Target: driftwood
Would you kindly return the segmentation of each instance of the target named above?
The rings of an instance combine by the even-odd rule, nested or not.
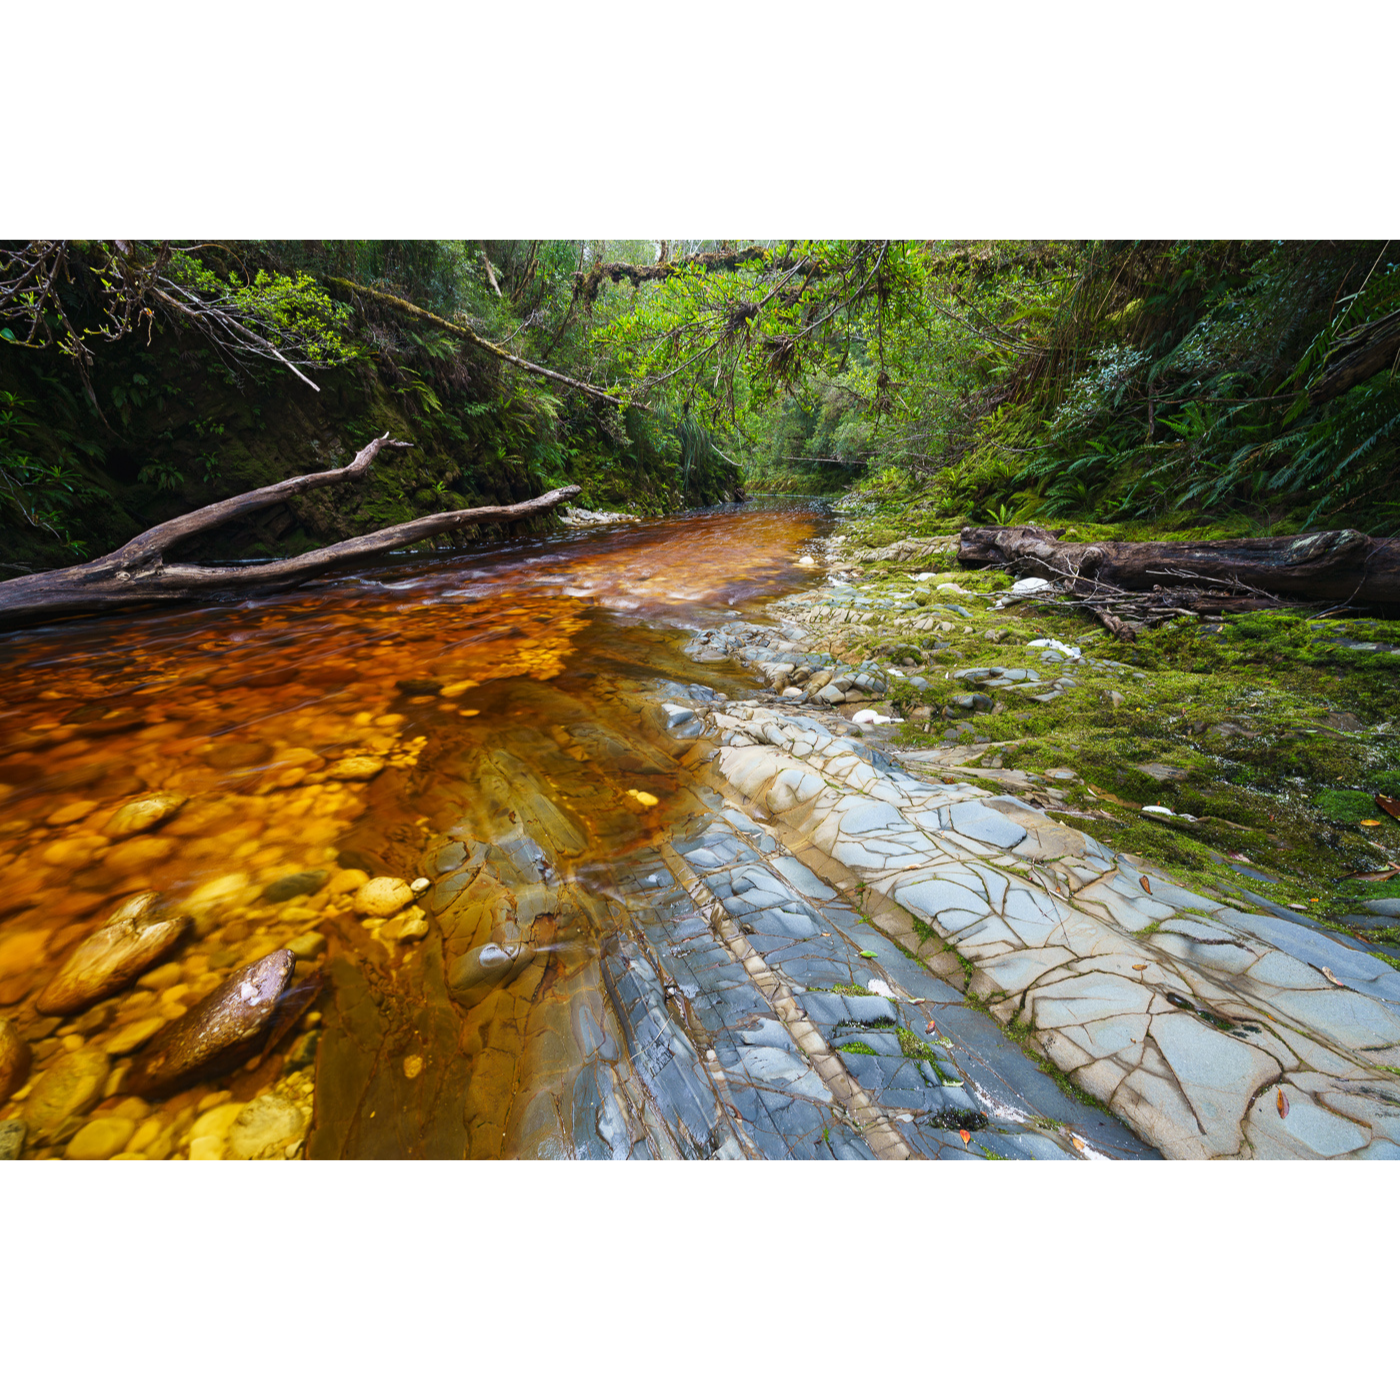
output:
[[[1296,601],[1323,601],[1352,606],[1392,606],[1400,604],[1400,540],[1373,538],[1353,530],[1329,531],[1313,535],[1189,542],[1128,542],[1066,543],[1058,537],[1063,533],[1033,526],[966,528],[962,530],[957,560],[969,567],[999,567],[1014,573],[1050,580],[1097,616],[1116,635],[1128,640],[1140,627],[1181,615],[1207,615],[1283,606]]]
[[[382,447],[410,448],[411,444],[392,440],[387,432],[366,445],[347,467],[295,477],[218,502],[152,528],[106,556],[85,564],[0,581],[0,627],[56,616],[100,612],[147,604],[189,602],[222,593],[235,595],[293,585],[315,576],[415,542],[472,525],[528,518],[574,498],[582,489],[574,484],[514,505],[477,507],[431,515],[286,559],[248,566],[211,567],[163,562],[163,554],[176,543],[208,529],[312,489],[356,479],[367,474]]]

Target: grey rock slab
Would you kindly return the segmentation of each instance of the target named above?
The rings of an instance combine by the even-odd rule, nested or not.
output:
[[[1221,922],[1264,939],[1302,961],[1317,966],[1328,966],[1339,979],[1356,990],[1383,997],[1387,1001],[1400,1002],[1400,975],[1378,958],[1349,947],[1334,937],[1272,916],[1248,914],[1226,908],[1217,916]]]
[[[1155,1016],[1151,1029],[1152,1038],[1192,1104],[1201,1126],[1218,1150],[1226,1145],[1233,1152],[1237,1137],[1236,1129],[1254,1092],[1279,1074],[1279,1063],[1269,1055],[1215,1029],[1188,1012]]]
[[[957,803],[948,810],[953,829],[965,836],[1007,849],[1012,849],[1026,837],[1026,830],[1003,815],[977,802]]]
[[[831,1096],[821,1078],[793,1053],[770,1046],[743,1045],[738,1050],[739,1061],[743,1071],[752,1081],[765,1086],[781,1088],[824,1102],[830,1101]]]
[[[950,910],[965,911],[979,917],[991,912],[987,902],[962,885],[948,880],[931,879],[904,885],[895,892],[895,901],[910,912],[927,921],[935,920]]]
[[[1111,1016],[1146,1013],[1151,1001],[1151,991],[1138,983],[1105,972],[1094,972],[1060,981],[1041,990],[1032,988],[1027,995],[1027,1004],[1038,1026],[1049,1028],[1077,1025]]]
[[[1277,990],[1270,995],[1270,1003],[1277,1010],[1307,1026],[1320,1030],[1346,1050],[1372,1049],[1400,1044],[1400,1019],[1382,1003],[1364,995],[1347,990],[1332,988],[1325,990]]]
[[[861,1025],[871,1025],[879,1021],[898,1021],[898,1011],[895,1005],[887,999],[878,995],[862,996],[853,996],[845,995],[840,997],[843,1009],[838,1019],[845,1020]]]
[[[1328,1158],[1356,1152],[1369,1144],[1370,1136],[1357,1125],[1317,1105],[1292,1086],[1285,1084],[1284,1091],[1289,1103],[1287,1118],[1278,1116],[1276,1094],[1271,1090],[1256,1101],[1249,1115],[1248,1136],[1258,1155],[1263,1157],[1312,1155]]]
[[[766,1046],[783,1050],[791,1054],[795,1052],[795,1045],[790,1034],[781,1022],[774,1020],[763,1020],[758,1027],[741,1031],[742,1042],[748,1045]]]
[[[835,898],[838,892],[826,885],[811,872],[800,860],[792,856],[779,856],[773,858],[771,863],[796,891],[804,897],[823,900]]]

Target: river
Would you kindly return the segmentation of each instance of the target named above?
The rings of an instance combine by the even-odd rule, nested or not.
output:
[[[757,679],[730,659],[685,647],[700,632],[762,619],[764,606],[816,581],[805,551],[830,522],[819,506],[799,504],[715,508],[651,523],[590,527],[479,550],[416,556],[279,595],[179,612],[150,612],[13,633],[0,642],[5,683],[0,778],[0,1014],[7,1018],[12,1098],[0,1111],[0,1136],[24,1122],[23,1156],[408,1158],[863,1157],[979,1152],[991,1156],[1140,1155],[1143,1146],[1111,1119],[1070,1101],[987,1018],[889,942],[864,916],[851,886],[827,887],[792,856],[719,775],[708,706],[758,693]],[[60,995],[110,919],[129,936],[170,942],[120,978]],[[232,1022],[257,1012],[257,1037],[207,1053]],[[725,909],[752,909],[751,922],[726,922]]]

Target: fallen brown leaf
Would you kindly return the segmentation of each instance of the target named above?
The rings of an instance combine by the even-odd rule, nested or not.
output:
[[[970,1142],[970,1133],[965,1129],[960,1130],[960,1136],[966,1146]]]
[[[1289,1101],[1280,1087],[1277,1092],[1277,1111],[1280,1118],[1282,1119],[1287,1117],[1289,1112]]]
[[[1151,892],[1151,887],[1147,875],[1142,875],[1139,882],[1144,891],[1150,894]]]
[[[1331,982],[1340,987],[1345,985],[1332,971],[1329,967],[1323,966],[1321,969],[1322,974]]]
[[[1388,815],[1400,821],[1400,802],[1393,798],[1380,794],[1376,794],[1374,799],[1377,806]]]
[[[1146,964],[1133,964],[1133,970],[1145,970],[1148,965]]]
[[[936,1027],[934,1019],[928,1019],[926,1026],[926,1032],[932,1034],[936,1033]]]

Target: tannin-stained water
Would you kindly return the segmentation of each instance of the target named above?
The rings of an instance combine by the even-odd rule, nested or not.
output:
[[[432,556],[242,604],[69,623],[0,639],[0,1009],[30,1059],[1,1115],[31,1120],[26,1155],[58,1155],[93,1115],[135,1124],[122,1146],[129,1155],[201,1155],[195,1126],[277,1084],[315,1115],[286,1147],[324,1156],[570,1156],[573,1147],[563,1102],[589,1044],[608,1035],[608,977],[599,957],[623,909],[647,898],[632,887],[637,860],[708,796],[693,774],[710,745],[657,728],[655,694],[665,681],[742,691],[752,683],[728,663],[702,667],[683,655],[684,630],[807,581],[795,559],[820,522],[811,509],[725,510],[651,524],[597,529],[487,551]],[[328,986],[291,1034],[240,1069],[141,1099],[122,1091],[124,1074],[145,1046],[241,968],[287,946],[297,955],[294,982],[324,974]],[[64,961],[125,901],[151,890],[159,913],[188,913],[194,926],[135,981],[78,1009],[47,1015],[38,1004]],[[361,888],[380,876],[434,882],[420,906],[369,908]],[[487,944],[523,951],[508,977],[464,973]],[[88,1077],[64,1099],[44,1072],[75,1064]]]

